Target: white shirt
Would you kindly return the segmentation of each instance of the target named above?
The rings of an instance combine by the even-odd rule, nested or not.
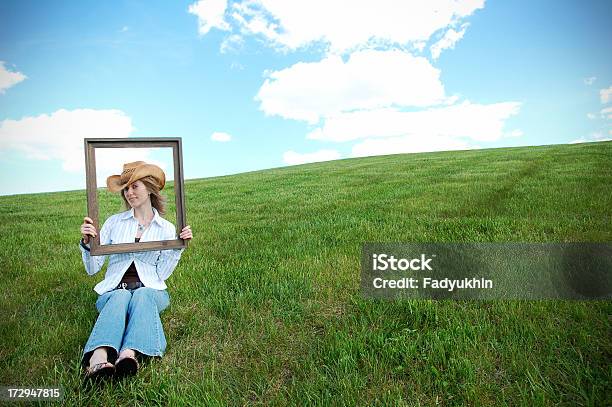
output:
[[[104,279],[93,288],[100,295],[114,289],[119,283],[132,262],[134,262],[139,278],[146,287],[164,291],[167,287],[164,281],[169,277],[174,270],[181,256],[183,249],[172,249],[157,251],[152,251],[93,256],[79,244],[82,254],[82,258],[86,271],[90,275],[95,275],[103,266],[108,255],[109,262]],[[122,243],[134,243],[138,225],[138,221],[134,216],[134,209],[114,215],[106,220],[100,231],[100,245]],[[160,216],[155,208],[153,208],[154,217],[149,226],[141,236],[140,242],[167,240],[172,240],[177,238],[174,225]]]

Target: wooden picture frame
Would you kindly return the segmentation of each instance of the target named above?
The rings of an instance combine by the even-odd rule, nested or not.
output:
[[[97,192],[97,181],[95,148],[147,148],[170,147],[173,153],[174,182],[177,230],[177,236],[186,224],[182,151],[182,138],[84,138],[86,173],[87,203],[88,215],[93,221],[97,231],[100,232],[99,210]],[[90,255],[102,255],[144,251],[151,251],[183,248],[187,247],[187,241],[179,238],[172,240],[104,245],[100,245],[100,233],[94,238],[90,238]]]

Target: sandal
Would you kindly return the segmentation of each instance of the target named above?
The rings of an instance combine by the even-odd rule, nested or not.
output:
[[[85,373],[85,378],[91,381],[99,379],[106,378],[112,376],[115,372],[115,367],[112,363],[108,362],[103,362],[94,365],[93,367],[87,367]]]
[[[135,357],[126,356],[121,358],[117,360],[115,364],[116,372],[118,376],[131,376],[136,374],[140,365]]]

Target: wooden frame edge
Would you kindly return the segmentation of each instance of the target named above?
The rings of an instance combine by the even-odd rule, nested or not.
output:
[[[87,209],[88,215],[94,222],[96,230],[100,231],[99,210],[97,195],[97,178],[95,154],[95,148],[138,148],[169,147],[173,148],[174,182],[177,236],[186,224],[186,219],[182,157],[182,140],[179,136],[174,138],[84,138],[86,177]],[[179,238],[173,240],[115,244],[109,245],[100,245],[100,234],[98,233],[95,238],[90,239],[90,254],[95,256],[102,255],[183,248],[187,247],[187,241]]]

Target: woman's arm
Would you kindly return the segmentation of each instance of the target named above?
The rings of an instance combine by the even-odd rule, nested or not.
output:
[[[82,260],[88,275],[95,275],[103,266],[107,256],[106,255],[98,256],[92,256],[90,253],[89,243],[91,238],[95,237],[97,231],[93,225],[93,221],[87,216],[81,226],[81,230],[83,237],[79,245],[79,247],[82,253]],[[100,244],[110,244],[110,230],[109,219],[104,224],[100,233]]]

